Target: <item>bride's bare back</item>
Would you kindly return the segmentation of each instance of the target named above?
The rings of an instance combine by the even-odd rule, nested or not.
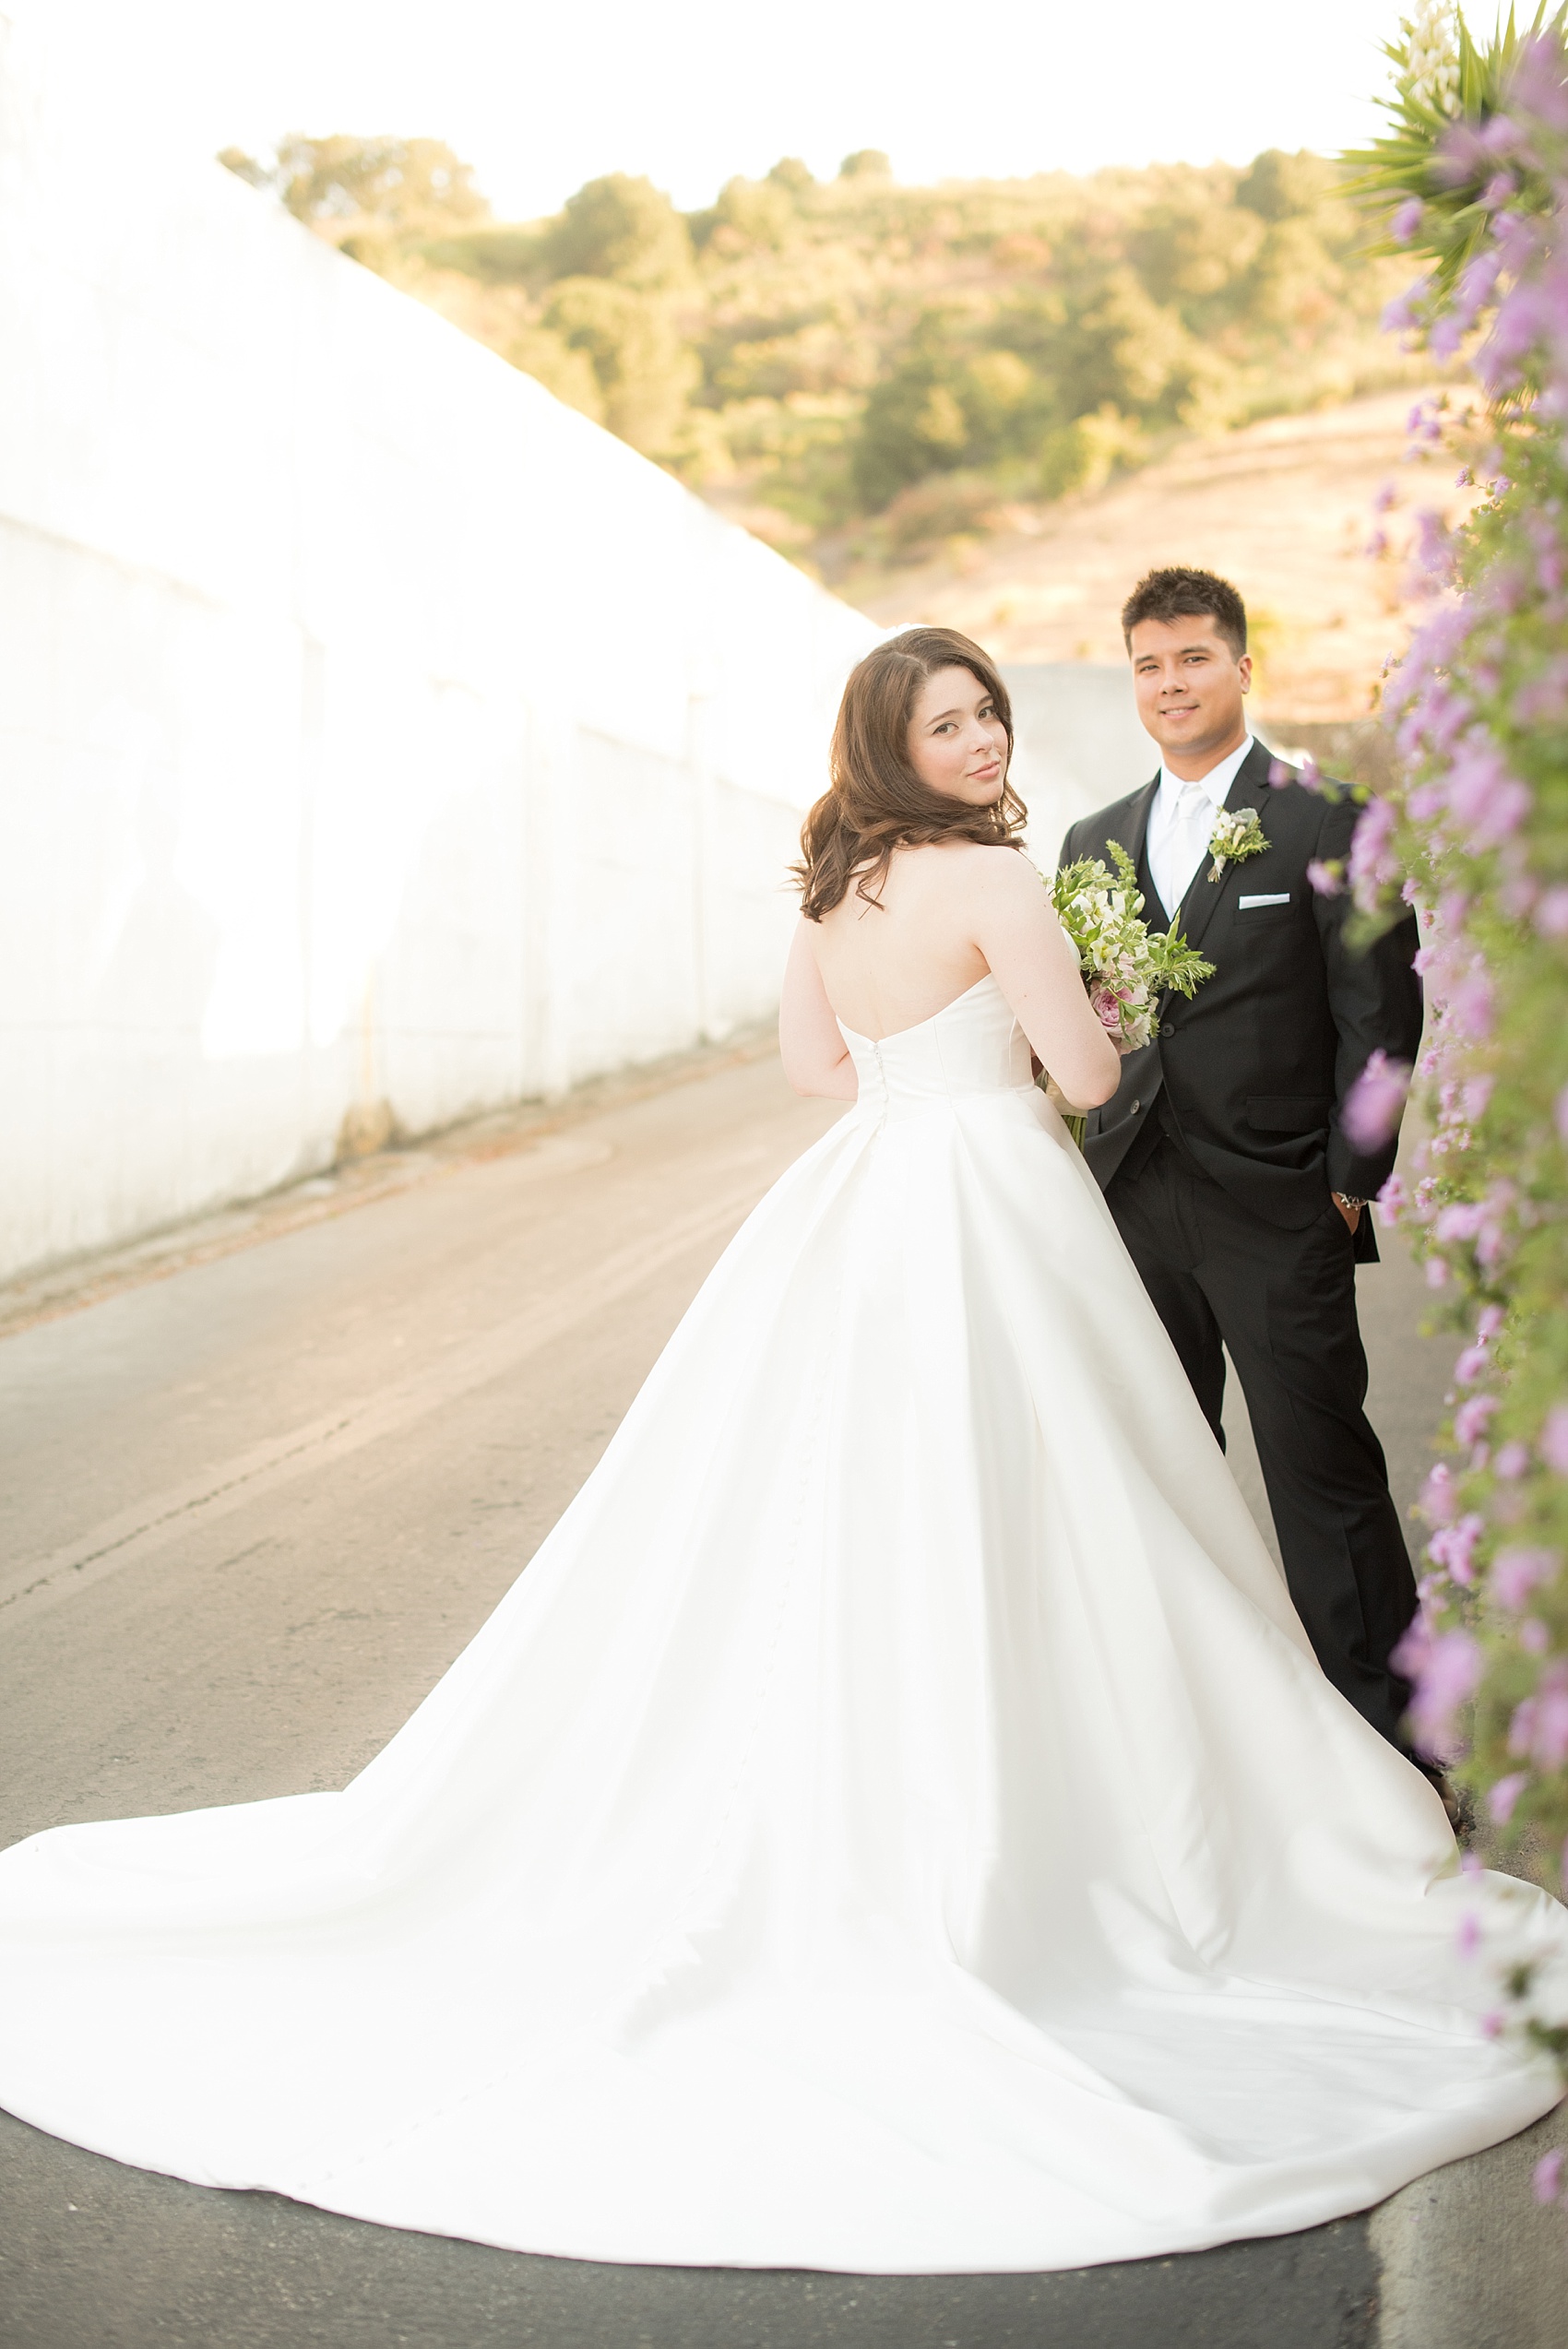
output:
[[[1019,862],[1016,852],[956,841],[895,849],[885,881],[871,901],[852,891],[814,926],[812,943],[826,992],[837,1017],[861,1035],[875,1039],[921,1023],[974,985],[989,968],[965,916],[968,893],[963,886],[966,860],[1001,856]]]
[[[853,1098],[856,1079],[837,1023],[877,1040],[925,1022],[990,973],[994,976],[1036,1053],[1071,1100],[1087,1108],[1111,1097],[1119,1077],[1119,1055],[1089,1007],[1077,966],[1036,870],[1018,850],[956,840],[896,849],[877,901],[870,904],[852,889],[817,922],[802,921],[790,959],[780,1014],[780,1038],[787,1075],[800,1092]]]

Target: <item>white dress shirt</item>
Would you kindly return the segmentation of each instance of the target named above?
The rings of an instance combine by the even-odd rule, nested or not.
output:
[[[1217,813],[1222,809],[1238,771],[1253,746],[1250,732],[1241,746],[1202,777],[1187,783],[1170,774],[1162,762],[1158,790],[1150,812],[1146,837],[1147,866],[1163,908],[1172,922],[1206,852]]]

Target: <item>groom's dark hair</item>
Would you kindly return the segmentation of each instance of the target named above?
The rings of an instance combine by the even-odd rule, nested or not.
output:
[[[1210,571],[1172,565],[1149,572],[1138,584],[1123,608],[1121,617],[1124,644],[1129,651],[1132,629],[1148,620],[1169,624],[1182,618],[1209,617],[1239,659],[1247,649],[1247,622],[1244,602],[1236,588],[1228,581]]]

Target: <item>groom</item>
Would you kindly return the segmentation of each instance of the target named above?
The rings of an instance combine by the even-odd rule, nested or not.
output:
[[[1174,920],[1216,969],[1191,1002],[1169,996],[1153,1042],[1126,1058],[1117,1095],[1088,1117],[1085,1150],[1122,1234],[1218,1437],[1228,1347],[1244,1392],[1291,1596],[1326,1675],[1384,1737],[1408,1750],[1401,1723],[1410,1691],[1389,1658],[1417,1604],[1412,1572],[1378,1441],[1363,1412],[1368,1373],[1357,1320],[1354,1264],[1378,1256],[1369,1204],[1392,1170],[1396,1142],[1368,1152],[1350,1140],[1340,1120],[1348,1091],[1373,1050],[1413,1062],[1422,1022],[1413,914],[1361,952],[1347,942],[1347,897],[1314,892],[1308,868],[1347,859],[1358,807],[1305,789],[1248,730],[1244,706],[1251,681],[1244,606],[1234,587],[1211,573],[1180,568],[1155,570],[1136,587],[1121,614],[1140,718],[1162,753],[1154,780],[1068,830],[1061,861],[1107,856],[1108,841],[1120,839],[1135,862],[1151,927]],[[1217,825],[1224,813],[1255,812],[1265,848],[1213,869]]]

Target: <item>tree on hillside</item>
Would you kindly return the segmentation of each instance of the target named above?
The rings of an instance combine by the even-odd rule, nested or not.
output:
[[[645,178],[613,174],[590,182],[570,198],[545,241],[542,255],[552,278],[603,278],[646,292],[667,291],[688,284],[693,273],[692,242],[686,222],[669,199]]]
[[[1336,200],[1342,179],[1334,163],[1305,150],[1289,155],[1277,148],[1261,152],[1236,184],[1235,202],[1268,222],[1313,214],[1323,204]]]
[[[768,181],[783,186],[797,198],[816,185],[814,176],[802,160],[793,157],[785,157],[773,165],[766,176]]]
[[[612,174],[588,183],[572,197],[525,260],[531,273],[544,275],[542,327],[591,363],[600,397],[600,411],[610,429],[646,454],[661,455],[671,448],[701,371],[671,309],[671,297],[690,287],[694,273],[693,244],[687,223],[667,196],[644,177]]]
[[[315,138],[293,132],[279,142],[272,165],[263,164],[232,148],[218,159],[255,185],[271,188],[297,219],[357,258],[372,258],[376,249],[409,234],[425,236],[489,218],[489,203],[472,184],[472,171],[442,141],[427,138],[330,136]]]
[[[1052,392],[1016,352],[1004,349],[966,347],[964,323],[946,311],[933,310],[919,320],[899,357],[870,393],[851,457],[853,480],[870,508],[880,508],[908,486],[938,471],[984,469],[1008,458],[1027,458],[1058,417]]]
[[[798,235],[802,219],[797,190],[772,173],[765,181],[754,182],[737,177],[727,183],[711,212],[699,215],[694,224],[694,236],[720,255],[737,255],[760,248],[781,250]]]
[[[591,365],[600,393],[603,420],[612,431],[646,454],[659,455],[671,449],[701,368],[664,306],[629,287],[603,278],[578,277],[563,279],[552,289],[542,325],[570,350],[585,354]]]

